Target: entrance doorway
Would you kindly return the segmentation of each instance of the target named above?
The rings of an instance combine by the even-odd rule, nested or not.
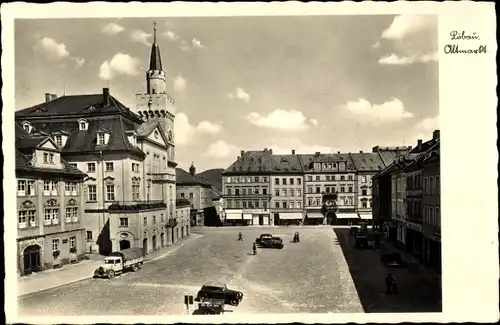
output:
[[[148,241],[146,237],[143,241],[143,255],[147,255],[148,251]]]
[[[152,239],[153,249],[153,250],[157,250],[157,246],[156,243],[157,245],[156,239],[156,235],[153,235]]]
[[[161,247],[164,247],[165,245],[165,238],[164,233],[161,233],[160,236]]]
[[[179,239],[179,228],[176,228],[176,240]]]
[[[185,229],[184,231],[184,226],[182,226],[181,229],[181,238],[184,238],[184,233]]]
[[[261,214],[259,217],[259,225],[262,225],[260,226],[264,225],[264,218]]]
[[[126,240],[121,240],[119,243],[120,247],[120,251],[121,250],[129,249],[131,246],[130,241]]]
[[[27,247],[26,247],[24,251],[23,263],[24,269],[24,275],[29,274],[33,272],[38,270],[41,266],[41,247],[38,245],[31,245]]]
[[[280,225],[280,222],[279,213],[274,213],[274,218],[273,222],[274,220],[274,225]]]

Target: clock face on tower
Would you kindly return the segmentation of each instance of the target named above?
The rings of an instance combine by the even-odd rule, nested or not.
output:
[[[168,134],[168,140],[171,141],[172,141],[172,136],[173,138],[172,131],[169,131]]]

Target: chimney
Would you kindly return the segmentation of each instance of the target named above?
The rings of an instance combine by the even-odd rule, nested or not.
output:
[[[315,152],[315,155],[318,156],[320,155],[320,152]]]
[[[271,149],[269,149],[269,153],[272,155],[273,154],[273,150]]]
[[[57,95],[55,94],[51,94],[51,100],[53,100],[57,99]]]
[[[435,130],[433,133],[433,140],[437,140],[440,139],[440,130]]]
[[[337,154],[340,154],[340,151],[338,151]]]
[[[237,156],[237,160],[241,159],[240,158],[240,156]]]
[[[292,155],[295,155],[295,149],[292,149]]]
[[[245,151],[243,150],[241,150],[241,154],[242,158],[245,153]]]
[[[103,88],[103,104],[104,106],[108,106],[110,102],[109,88]]]
[[[422,143],[422,139],[419,139],[418,142],[417,147],[421,147]]]
[[[363,154],[363,151],[359,151],[359,153]]]
[[[268,148],[264,148],[264,152],[267,152],[268,150]]]
[[[52,95],[49,93],[45,93],[45,102],[47,103],[51,101],[52,99]]]

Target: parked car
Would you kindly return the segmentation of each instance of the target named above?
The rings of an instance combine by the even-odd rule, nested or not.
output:
[[[263,239],[269,239],[273,237],[272,234],[262,234],[257,238],[256,238],[255,242],[257,243],[255,244],[260,244]]]
[[[120,274],[127,271],[131,270],[134,272],[138,271],[142,266],[144,261],[143,248],[130,248],[121,251],[113,252],[106,258],[105,257],[104,264],[96,268],[94,272],[94,277],[99,277],[111,279],[116,275]]]
[[[405,263],[400,253],[396,251],[385,254],[384,253],[381,257],[381,262],[385,265],[391,267],[404,267]]]
[[[359,232],[359,228],[354,226],[355,227],[351,227],[350,230],[350,235],[354,235],[358,233]]]
[[[284,248],[284,244],[282,239],[278,237],[272,237],[270,238],[266,238],[261,241],[260,246],[263,248],[273,248],[282,249]]]
[[[198,292],[196,297],[196,301],[206,301],[206,299],[210,299],[223,300],[225,304],[236,306],[242,301],[243,297],[243,293],[239,291],[229,289],[226,285],[218,282],[206,282]]]

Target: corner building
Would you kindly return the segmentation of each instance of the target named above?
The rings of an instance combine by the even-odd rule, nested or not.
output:
[[[18,274],[24,275],[40,271],[81,259],[85,251],[85,240],[84,215],[85,201],[83,187],[84,173],[73,167],[61,158],[61,150],[55,141],[48,134],[40,132],[28,133],[29,127],[25,130],[16,123],[15,128],[15,154],[17,186],[17,199],[16,206],[18,218],[17,244],[18,256]]]
[[[146,254],[171,243],[178,226],[176,218],[175,160],[174,125],[175,102],[166,92],[166,75],[162,68],[160,52],[156,39],[156,30],[154,30],[154,40],[151,50],[151,59],[149,69],[146,73],[146,93],[136,96],[137,104],[135,109],[128,108],[111,95],[108,88],[104,88],[101,94],[83,95],[67,95],[58,98],[54,95],[47,93],[43,103],[16,112],[16,121],[33,132],[40,131],[51,135],[60,148],[62,157],[75,167],[85,172],[88,176],[85,180],[84,190],[86,201],[85,215],[86,243],[86,251],[107,254],[112,251],[133,247],[142,247]]]
[[[272,167],[274,164],[274,160],[272,156],[272,150],[265,149],[262,151],[241,151],[241,155],[237,157],[236,161],[222,173],[223,181],[223,185],[224,219],[224,223],[228,225],[273,225],[273,221],[270,214],[271,188],[270,183]]]

